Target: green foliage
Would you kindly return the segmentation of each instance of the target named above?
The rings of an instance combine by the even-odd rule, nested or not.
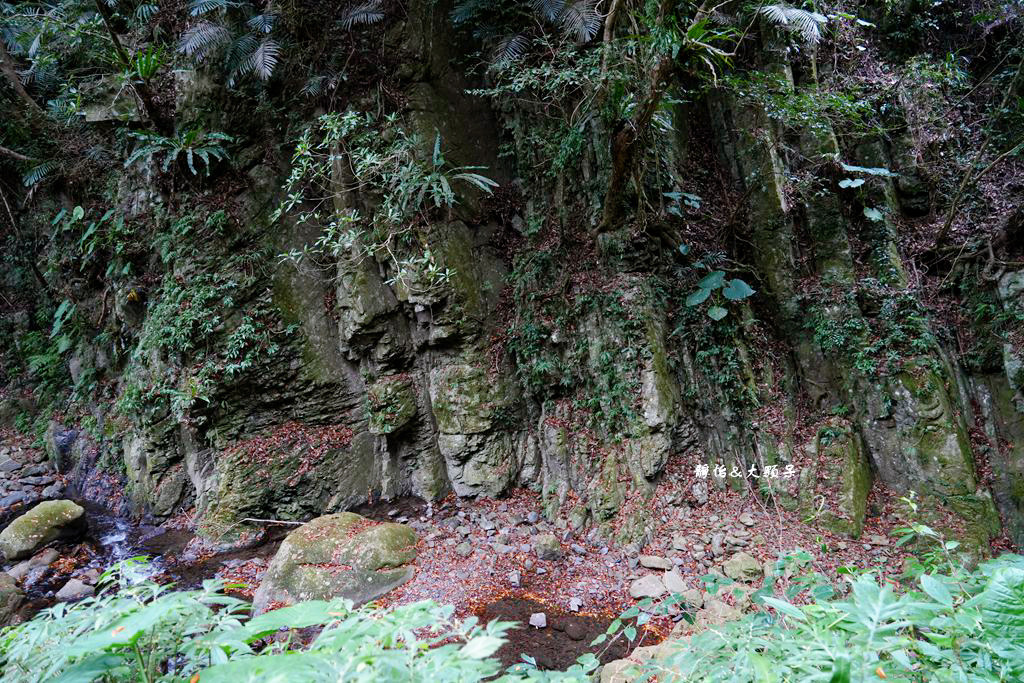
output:
[[[728,315],[728,310],[722,306],[721,298],[730,302],[741,301],[756,293],[746,282],[738,278],[726,280],[726,272],[719,270],[713,270],[701,279],[697,284],[697,288],[686,297],[685,304],[689,307],[695,307],[709,302],[710,304],[706,311],[708,316],[714,321],[718,321]]]
[[[426,147],[422,138],[404,128],[396,116],[377,118],[350,110],[321,116],[316,125],[306,129],[298,140],[292,160],[292,170],[285,187],[287,197],[274,213],[274,221],[288,213],[300,224],[311,224],[323,230],[317,242],[285,255],[286,259],[297,261],[307,255],[335,260],[345,254],[389,254],[395,271],[389,283],[401,282],[409,288],[422,277],[431,285],[448,279],[450,272],[437,266],[428,246],[420,245],[415,227],[418,221],[426,224],[440,210],[449,211],[458,202],[457,183],[489,194],[498,184],[476,171],[484,170],[478,166],[452,166],[444,157],[440,133],[436,134],[432,148]],[[338,209],[340,205],[363,194],[380,201],[366,201],[367,216],[354,209]],[[348,184],[337,170],[337,164],[344,159],[355,177]]]
[[[831,680],[866,680],[884,678],[899,681],[936,680],[1017,680],[1024,671],[1024,650],[1020,646],[1024,625],[1018,618],[1024,587],[1024,559],[1010,555],[986,564],[959,582],[948,576],[922,576],[920,589],[900,595],[868,574],[851,580],[849,599],[801,606],[766,596],[763,602],[777,613],[774,619],[763,613],[694,636],[688,649],[668,658],[663,664],[684,677],[712,680],[769,681],[807,680],[832,675]]]
[[[255,4],[246,0],[190,0],[189,14],[197,19],[182,34],[178,46],[180,52],[198,63],[217,66],[226,76],[229,87],[233,87],[245,78],[254,77],[261,81],[269,80],[277,66],[282,47],[273,34],[278,17],[271,4],[263,11],[258,11]]]
[[[142,159],[150,160],[155,156],[163,156],[162,171],[167,172],[172,165],[184,160],[191,174],[198,177],[200,171],[196,166],[197,160],[202,162],[201,169],[204,175],[208,176],[212,165],[212,161],[228,159],[228,153],[224,143],[232,143],[235,139],[225,133],[215,132],[205,132],[194,128],[179,133],[173,137],[168,137],[151,132],[132,132],[128,134],[138,142],[134,150],[124,163],[126,167]]]
[[[304,602],[248,619],[249,603],[224,595],[222,582],[207,580],[199,591],[175,591],[148,581],[133,582],[133,562],[102,576],[100,594],[71,605],[61,603],[47,609],[28,622],[0,632],[0,659],[3,682],[143,682],[200,680],[204,683],[378,681],[554,681],[584,683],[598,662],[590,655],[565,672],[543,672],[521,665],[516,673],[501,674],[499,662],[491,658],[513,624],[497,621],[480,626],[475,618],[454,619],[454,609],[424,602],[381,609],[370,606],[356,609],[346,600]],[[297,638],[297,629],[318,628],[316,636]]]

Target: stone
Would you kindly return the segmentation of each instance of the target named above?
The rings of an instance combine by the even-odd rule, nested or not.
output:
[[[555,560],[560,559],[563,555],[561,545],[557,537],[553,534],[538,534],[534,539],[533,546],[538,558],[542,560]]]
[[[14,561],[28,557],[38,549],[58,539],[72,539],[82,535],[87,526],[83,508],[71,501],[59,500],[40,503],[16,519],[0,533],[0,549],[7,561]]]
[[[456,545],[454,550],[457,554],[463,557],[467,557],[473,553],[473,548],[469,542],[465,542],[465,541]]]
[[[745,582],[750,582],[756,580],[762,576],[762,568],[760,563],[752,556],[745,552],[740,552],[735,554],[723,564],[723,569],[726,576],[735,580]]]
[[[698,611],[695,620],[695,625],[702,630],[712,626],[720,625],[728,621],[736,620],[742,617],[742,613],[739,609],[716,598],[709,597],[705,599],[703,608]]]
[[[65,490],[63,485],[58,482],[48,486],[41,491],[41,496],[45,499],[54,499],[63,495]]]
[[[547,623],[546,614],[542,612],[540,613],[534,613],[530,615],[529,621],[529,625],[538,628],[547,628]]]
[[[675,534],[672,539],[672,549],[679,551],[685,551],[689,549],[688,539],[684,535],[680,534]]]
[[[665,588],[671,593],[681,593],[687,590],[687,585],[684,579],[674,568],[672,571],[666,572],[662,578]]]
[[[667,571],[672,569],[674,565],[667,559],[659,556],[647,555],[641,555],[638,559],[639,564],[645,568],[654,569],[659,569]]]
[[[755,522],[754,518],[750,514],[745,512],[741,514],[739,518],[739,522],[745,526],[749,527],[754,526]]]
[[[715,557],[719,557],[725,554],[723,545],[725,537],[725,533],[718,532],[712,535],[710,543],[712,553]]]
[[[381,596],[412,578],[415,569],[410,565],[416,557],[416,534],[409,526],[392,523],[374,523],[354,513],[344,512],[316,518],[293,531],[286,537],[268,567],[253,600],[254,613],[258,614],[273,608],[308,600],[324,600],[340,597],[362,604]]]
[[[686,605],[695,609],[700,609],[704,604],[704,594],[699,589],[694,588],[690,588],[680,592]]]
[[[578,555],[586,555],[586,549],[581,545],[577,544],[571,544],[571,550]]]
[[[78,579],[72,578],[56,593],[55,597],[58,601],[69,602],[79,600],[94,594],[94,590],[92,586]]]
[[[665,586],[660,578],[654,575],[646,575],[631,582],[629,589],[629,593],[634,599],[651,598],[657,598],[662,596],[666,591]]]
[[[27,492],[18,490],[20,491],[15,491],[0,499],[0,508],[9,508],[17,504],[31,500],[32,496]]]
[[[23,593],[16,585],[14,579],[4,572],[0,572],[0,628],[11,623],[24,597]]]
[[[568,602],[568,607],[570,611],[574,612],[578,612],[582,608],[583,600],[577,597],[572,597]]]
[[[30,571],[38,567],[46,567],[58,558],[59,554],[57,550],[52,548],[48,548],[39,553],[34,556],[19,563],[6,572],[17,581],[21,581]]]
[[[539,520],[539,515],[536,511],[532,511],[527,514],[527,522],[531,524],[536,524]]]
[[[22,464],[10,458],[6,458],[0,462],[0,472],[5,473],[13,472],[20,469],[22,466]]]
[[[507,576],[508,580],[511,585],[516,587],[520,586],[521,582],[521,575],[519,571],[510,571]]]

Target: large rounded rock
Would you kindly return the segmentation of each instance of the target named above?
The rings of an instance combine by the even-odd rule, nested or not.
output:
[[[72,501],[64,500],[42,502],[16,519],[0,533],[0,551],[7,561],[15,561],[29,556],[44,545],[59,539],[71,539],[81,535],[86,530],[86,522],[83,508]]]
[[[300,527],[288,535],[270,564],[254,597],[254,611],[258,613],[302,601],[340,597],[348,598],[359,604],[375,599],[410,579],[415,571],[409,565],[415,558],[416,535],[409,526],[391,523],[376,523],[353,513],[346,512],[320,517]]]

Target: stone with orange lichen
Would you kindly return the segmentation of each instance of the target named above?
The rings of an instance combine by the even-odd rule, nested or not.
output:
[[[376,523],[353,513],[344,512],[317,518],[290,533],[271,562],[254,597],[254,611],[260,614],[276,603],[286,605],[305,600],[345,597],[360,604],[377,598],[412,578],[414,571],[410,564],[416,557],[416,535],[409,526],[392,523]]]

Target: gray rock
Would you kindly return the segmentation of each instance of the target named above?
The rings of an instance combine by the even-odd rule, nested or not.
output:
[[[540,613],[534,613],[530,615],[529,621],[529,625],[538,628],[546,628],[547,624],[546,614],[542,612]]]
[[[527,514],[527,521],[531,524],[536,524],[539,520],[539,513],[532,511]]]
[[[515,546],[500,543],[494,543],[493,547],[495,551],[500,554],[507,554],[512,552],[515,550]]]
[[[59,557],[59,553],[54,548],[48,548],[30,558],[19,563],[7,572],[11,577],[17,581],[21,581],[32,570],[39,567],[46,567]]]
[[[572,597],[568,602],[568,607],[570,611],[574,612],[578,612],[581,608],[583,603],[582,599],[576,597]]]
[[[58,601],[76,601],[94,594],[93,587],[78,579],[71,579],[57,592],[55,596]]]
[[[726,576],[735,580],[747,582],[753,581],[761,577],[763,569],[760,563],[752,556],[745,552],[738,552],[723,564],[723,569]]]
[[[635,599],[640,599],[648,597],[653,598],[657,598],[663,595],[667,591],[661,579],[654,575],[647,575],[633,581],[629,587],[629,594]]]
[[[755,522],[754,518],[748,513],[742,513],[739,518],[740,523],[748,527],[754,526]]]
[[[456,545],[454,551],[459,555],[463,557],[467,557],[473,553],[473,549],[472,545],[468,542],[463,542]]]
[[[21,590],[16,586],[13,578],[3,572],[0,572],[0,627],[9,624],[15,615],[22,601],[24,596]]]
[[[571,544],[571,550],[575,553],[582,556],[586,554],[586,549],[582,545],[576,544]]]
[[[725,534],[721,532],[713,534],[710,542],[712,554],[716,557],[719,557],[725,554],[723,543],[724,545]]]
[[[55,477],[52,475],[41,475],[43,476],[21,477],[21,483],[34,486],[43,486],[51,484],[55,481]]]
[[[0,472],[8,473],[9,472],[13,472],[20,469],[22,466],[22,464],[12,459],[8,458],[0,462]]]
[[[512,571],[508,573],[508,580],[511,585],[516,587],[520,586],[521,582],[521,575],[519,571]]]
[[[23,491],[16,491],[0,499],[0,508],[9,508],[16,504],[25,502],[31,499],[31,495]]]
[[[694,498],[698,506],[705,505],[709,499],[707,482],[698,482],[693,485],[691,490]]]
[[[673,564],[667,559],[662,557],[650,555],[641,555],[638,559],[639,564],[645,568],[654,569],[669,570],[673,568]]]
[[[540,534],[534,538],[533,545],[538,558],[542,560],[555,560],[560,559],[563,555],[561,545],[557,537],[553,534]]]
[[[41,496],[45,499],[53,499],[61,497],[65,491],[64,487],[61,483],[57,482],[45,488],[41,492]]]
[[[687,590],[688,586],[682,576],[677,571],[674,570],[666,572],[662,578],[665,588],[672,593],[682,593]]]

